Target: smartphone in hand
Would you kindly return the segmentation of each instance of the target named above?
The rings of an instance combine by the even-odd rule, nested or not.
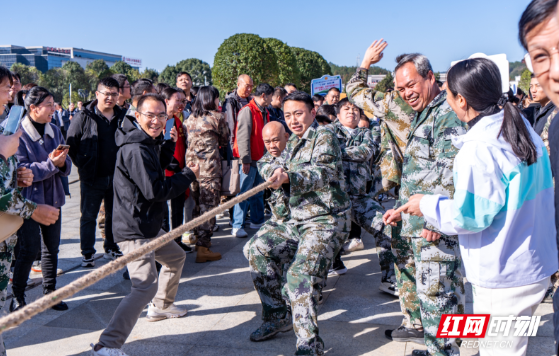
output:
[[[170,140],[171,138],[171,131],[174,125],[176,119],[172,118],[168,120],[167,119],[165,130],[164,140]]]
[[[22,120],[24,112],[24,106],[14,105],[10,109],[10,111],[6,120],[6,125],[3,134],[7,136],[14,134],[18,129]]]

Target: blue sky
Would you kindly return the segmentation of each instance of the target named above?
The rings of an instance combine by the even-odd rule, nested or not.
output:
[[[326,1],[243,1],[199,0],[121,1],[117,0],[73,1],[30,1],[4,1],[0,43],[29,46],[76,47],[143,59],[143,66],[162,70],[165,66],[187,58],[199,58],[213,65],[214,54],[224,39],[236,33],[255,33],[262,37],[275,37],[292,46],[301,47],[318,52],[328,61],[341,65],[355,65],[358,56],[362,57],[367,46],[375,39],[382,37],[389,42],[384,59],[377,65],[389,69],[395,68],[394,57],[405,52],[421,52],[429,57],[436,71],[446,71],[451,61],[466,58],[477,52],[492,54],[506,53],[510,62],[522,59],[524,52],[517,39],[517,23],[529,0],[460,0]]]

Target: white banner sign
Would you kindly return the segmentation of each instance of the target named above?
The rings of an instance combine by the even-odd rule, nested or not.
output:
[[[123,56],[122,59],[122,61],[132,66],[137,67],[142,67],[142,60],[140,59],[136,59],[128,57]]]

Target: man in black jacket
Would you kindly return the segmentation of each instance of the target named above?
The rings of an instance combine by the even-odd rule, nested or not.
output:
[[[119,147],[114,180],[114,199],[113,222],[115,240],[126,254],[150,242],[161,233],[164,209],[167,200],[185,192],[192,182],[196,181],[199,171],[199,165],[191,163],[180,172],[170,177],[165,178],[162,162],[169,162],[174,152],[174,143],[168,141],[162,145],[162,133],[167,118],[165,100],[157,94],[146,94],[140,98],[135,115],[135,120],[127,116],[116,133],[116,141]],[[154,321],[185,316],[188,311],[174,305],[185,257],[184,251],[173,241],[170,242],[151,253],[145,255],[127,265],[132,283],[131,293],[122,300],[105,331],[101,334],[98,344],[93,347],[93,355],[121,355],[120,350],[148,302],[147,320]],[[154,261],[160,262],[163,266],[158,277]],[[177,139],[176,131],[173,136],[173,140]]]
[[[102,201],[104,200],[106,213],[105,222],[105,238],[104,242],[105,258],[112,259],[122,256],[119,248],[114,241],[112,227],[113,195],[113,178],[118,148],[115,141],[115,133],[126,112],[116,105],[119,95],[119,83],[114,79],[109,77],[101,80],[98,85],[96,93],[96,100],[86,105],[83,110],[78,112],[73,119],[67,135],[67,142],[70,147],[69,154],[74,164],[78,169],[80,179],[81,199],[80,237],[82,254],[82,267],[94,267],[95,262],[93,257],[96,251],[94,247],[96,223]]]
[[[532,74],[530,85],[530,90],[534,102],[539,104],[540,108],[535,110],[534,115],[534,120],[533,127],[535,132],[539,135],[541,135],[547,122],[549,117],[553,112],[555,108],[555,104],[552,102],[543,89],[538,79]]]

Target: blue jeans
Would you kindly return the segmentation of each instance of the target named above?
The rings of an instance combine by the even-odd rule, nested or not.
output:
[[[250,198],[236,205],[235,204],[233,215],[233,228],[241,228],[243,227],[250,203],[251,218],[251,222],[255,224],[260,224],[264,222],[264,211],[263,190]],[[239,195],[263,183],[264,181],[258,172],[257,168],[251,166],[248,175],[244,174],[240,163],[239,168],[241,189]]]

